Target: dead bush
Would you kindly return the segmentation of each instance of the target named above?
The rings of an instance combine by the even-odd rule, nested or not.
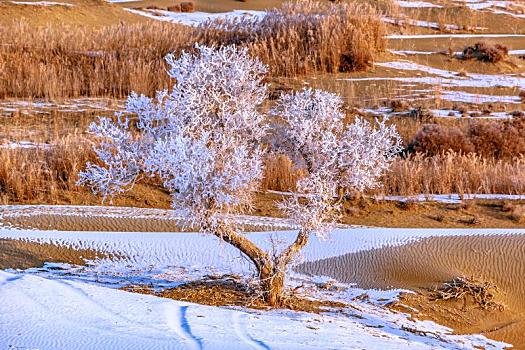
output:
[[[410,107],[409,103],[407,101],[403,100],[395,99],[397,100],[391,100],[390,102],[390,106],[393,112],[402,112],[407,111]]]
[[[181,12],[181,4],[174,4],[176,5],[168,6],[167,9],[168,11],[173,12]]]
[[[525,103],[525,90],[521,90],[519,94],[519,96],[522,102]]]
[[[181,2],[180,4],[181,12],[193,12],[195,9],[194,3],[192,2]]]
[[[433,121],[434,120],[434,116],[432,112],[427,108],[426,108],[419,106],[418,107],[410,109],[408,116],[418,121],[425,123],[429,123]]]
[[[494,301],[494,300],[498,292],[498,289],[496,285],[490,282],[484,282],[476,280],[472,278],[458,277],[451,281],[443,284],[444,285],[434,291],[433,296],[433,300],[462,300],[467,297],[471,297],[475,303],[484,309],[489,310],[502,310],[504,306]]]
[[[525,223],[525,206],[523,205],[517,205],[511,204],[513,205],[508,205],[503,209],[509,211],[508,218],[518,223]]]
[[[506,46],[498,44],[492,45],[482,42],[478,42],[473,46],[469,46],[464,49],[462,55],[462,59],[475,59],[479,61],[485,62],[496,63],[501,61],[508,56],[508,49]]]
[[[437,155],[450,150],[454,152],[469,153],[474,151],[474,147],[470,141],[460,129],[456,127],[446,127],[440,124],[425,124],[415,135],[409,145],[409,150],[412,151],[426,153],[430,155]]]
[[[513,160],[511,159],[525,154],[525,118],[517,117],[503,121],[474,121],[468,124],[465,131],[453,126],[448,126],[441,124],[426,124],[419,130],[415,134],[408,146],[408,151],[426,153],[431,156],[441,154],[450,150],[457,152],[468,153],[473,152],[488,158]]]
[[[485,122],[478,121],[471,124],[468,130],[467,137],[473,145],[475,152],[488,158],[505,159],[510,159],[525,154],[525,119],[521,118],[514,118],[510,120]]]

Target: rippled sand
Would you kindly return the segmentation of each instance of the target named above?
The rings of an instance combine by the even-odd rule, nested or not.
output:
[[[448,305],[438,303],[422,305],[421,299],[412,306],[426,311],[432,319],[439,320],[440,306],[447,307],[443,320],[445,324],[454,328],[459,332],[480,332],[492,338],[512,343],[518,348],[525,348],[525,235],[501,235],[497,236],[466,236],[426,238],[407,245],[364,251],[304,264],[298,267],[299,272],[330,276],[342,282],[355,283],[360,287],[381,289],[398,288],[417,290],[435,287],[444,282],[459,276],[473,277],[479,280],[492,282],[500,289],[498,300],[505,305],[505,311],[486,312],[481,310],[475,310],[467,316],[464,305],[456,305],[457,310]]]

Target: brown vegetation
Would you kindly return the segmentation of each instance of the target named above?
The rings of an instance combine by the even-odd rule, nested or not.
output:
[[[186,283],[176,287],[156,292],[147,287],[141,286],[130,286],[123,288],[130,292],[134,292],[146,294],[153,294],[162,297],[207,305],[218,306],[239,306],[257,309],[266,309],[272,307],[263,299],[261,291],[247,284],[242,282],[238,276],[230,275],[223,276],[207,276],[202,280]],[[309,299],[296,295],[291,292],[283,298],[283,303],[278,307],[298,311],[302,311],[316,313],[331,311],[335,308],[342,308],[346,306],[344,303]]]
[[[294,76],[318,71],[332,72],[363,69],[371,63],[376,52],[383,50],[385,45],[384,28],[379,15],[373,7],[356,2],[348,3],[325,3],[313,1],[287,2],[280,8],[270,10],[264,18],[257,22],[250,19],[240,20],[222,20],[212,21],[202,26],[197,41],[210,45],[239,44],[246,45],[254,56],[258,57],[268,65],[272,74],[280,76]]]
[[[454,126],[447,126],[440,124],[426,124],[415,134],[409,145],[409,151],[421,152],[430,155],[437,155],[450,150],[457,152],[467,153],[474,152],[487,158],[506,159],[511,159],[525,154],[525,118],[518,118],[502,121],[475,121],[468,124],[463,130]]]
[[[117,98],[127,96],[132,90],[152,95],[156,90],[168,87],[170,83],[165,74],[158,74],[165,69],[163,58],[166,54],[173,51],[177,52],[188,45],[189,29],[182,26],[154,22],[146,24],[125,24],[96,30],[75,27],[63,28],[53,27],[35,28],[26,23],[21,23],[10,26],[0,26],[0,37],[2,42],[0,52],[0,98],[15,97],[50,98],[88,96],[109,96]]]
[[[301,175],[301,170],[295,168],[293,163],[288,156],[281,154],[271,154],[265,158],[265,168],[264,177],[262,183],[262,188],[277,191],[295,191],[296,184]]]
[[[506,46],[498,44],[492,45],[482,42],[476,44],[473,46],[469,46],[464,49],[462,55],[462,59],[476,59],[483,62],[496,63],[501,61],[508,56],[508,49]]]
[[[452,126],[453,127],[448,127],[441,124],[426,124],[415,134],[409,146],[409,151],[426,153],[430,155],[434,155],[442,153],[444,151],[448,151],[468,153],[473,152],[474,148],[471,142],[459,128]]]
[[[247,46],[253,54],[270,66],[271,74],[290,76],[316,71],[334,72],[340,69],[349,70],[363,69],[372,61],[375,53],[384,48],[383,25],[378,14],[369,6],[356,4],[320,4],[308,1],[304,2],[285,3],[281,9],[274,9],[257,25],[251,19],[229,22],[211,22],[197,29],[169,23],[154,22],[145,24],[121,24],[96,30],[80,27],[35,27],[26,22],[17,23],[0,27],[0,98],[15,97],[50,98],[88,96],[98,96],[125,97],[132,91],[153,95],[156,91],[171,86],[169,78],[161,73],[165,68],[164,56],[168,53],[191,49],[195,42],[218,45],[233,44]]]
[[[419,153],[411,155],[406,158],[399,158],[394,163],[391,171],[383,177],[383,193],[394,195],[429,194],[438,194],[457,193],[462,194],[475,193],[520,194],[525,193],[525,158],[521,157],[512,162],[483,157],[473,154],[468,155],[452,152],[428,157]]]
[[[181,12],[193,12],[195,10],[195,6],[194,6],[193,2],[180,2]]]
[[[59,192],[76,190],[77,173],[84,168],[87,161],[95,161],[96,158],[91,148],[91,144],[84,140],[73,140],[65,137],[50,145],[31,148],[0,148],[0,199],[4,202],[10,201],[21,202],[38,199],[45,203],[55,200]]]
[[[463,154],[451,152],[430,156],[418,153],[403,158],[398,158],[394,163],[391,171],[382,178],[383,187],[380,191],[387,195],[438,194],[443,193],[488,193],[521,194],[525,193],[525,160],[522,156],[511,162],[482,157],[474,154]],[[71,194],[69,202],[78,204],[97,203],[97,198],[87,198],[86,190],[75,185],[78,174],[88,160],[94,161],[96,157],[91,149],[91,144],[86,140],[76,140],[69,138],[62,138],[45,147],[27,148],[0,148],[0,199],[5,203],[26,203],[38,201],[45,203],[55,203],[67,193]],[[262,190],[294,191],[296,182],[301,175],[301,171],[295,168],[293,162],[284,155],[269,155],[266,160]],[[150,180],[147,186],[156,186]],[[84,193],[84,196],[77,197],[79,193]]]
[[[525,90],[521,90],[519,94],[519,96],[522,102],[525,103]]]

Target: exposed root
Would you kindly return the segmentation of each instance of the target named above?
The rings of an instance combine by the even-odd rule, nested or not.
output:
[[[490,311],[499,310],[503,310],[504,306],[501,304],[494,301],[495,297],[499,291],[497,286],[490,282],[483,282],[472,279],[472,278],[459,277],[451,281],[443,284],[444,285],[433,292],[433,300],[438,300],[463,299],[469,296],[482,308]]]

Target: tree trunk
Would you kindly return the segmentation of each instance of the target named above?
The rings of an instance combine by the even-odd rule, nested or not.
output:
[[[250,259],[254,264],[257,270],[259,277],[264,300],[272,307],[277,307],[282,306],[286,267],[297,254],[307,243],[310,235],[310,231],[302,229],[299,232],[294,242],[277,257],[272,258],[264,251],[252,242],[244,235],[236,232],[226,225],[222,224],[216,230],[212,231],[215,235],[238,249]]]
[[[283,295],[285,276],[285,271],[278,271],[272,266],[265,266],[259,273],[260,281],[264,299],[268,304],[270,306],[274,307],[278,307],[282,305],[283,299]]]

